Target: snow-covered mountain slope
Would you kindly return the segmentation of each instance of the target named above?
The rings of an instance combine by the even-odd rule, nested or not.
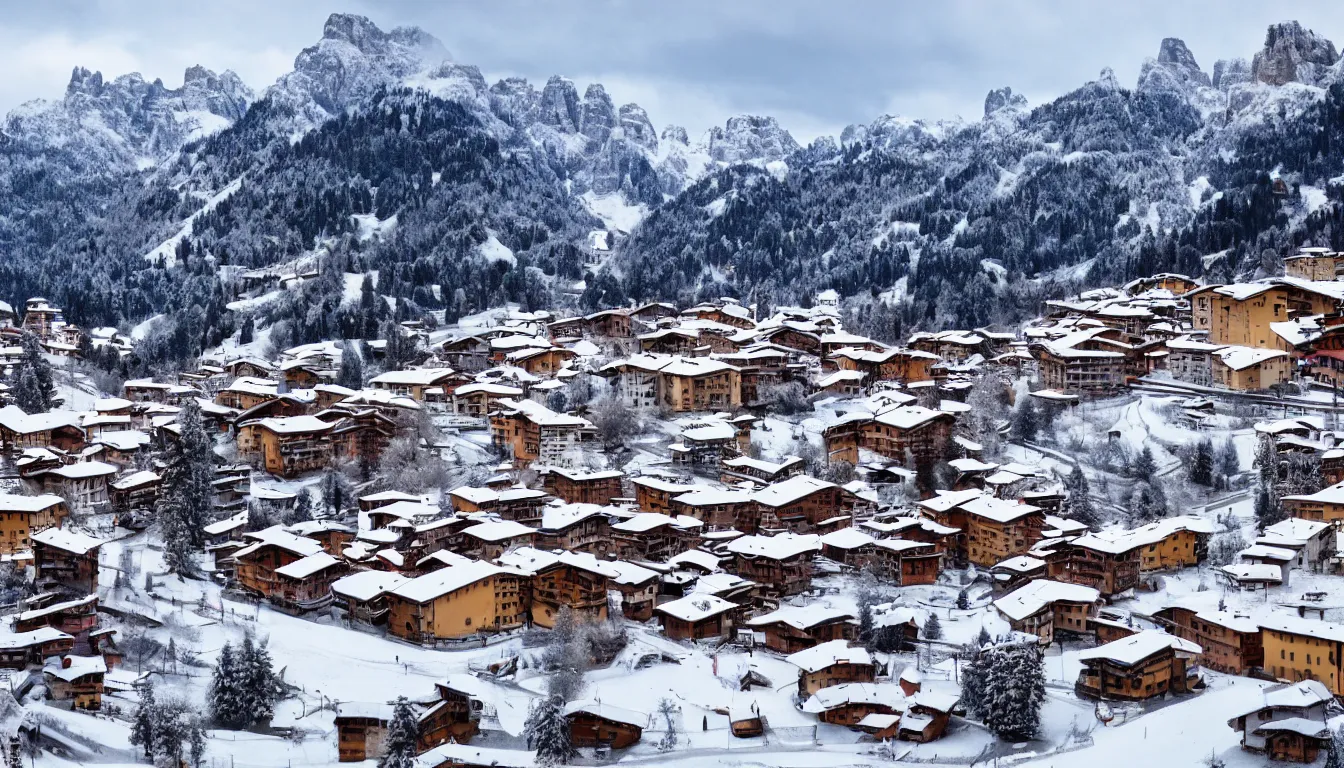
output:
[[[980,121],[935,123],[891,115],[843,130],[839,144],[821,142],[788,156],[786,176],[738,169],[711,174],[654,213],[623,248],[612,268],[625,278],[617,284],[594,281],[590,303],[664,295],[685,300],[736,293],[747,299],[760,292],[780,301],[806,301],[820,289],[833,287],[845,295],[904,286],[904,320],[917,325],[977,325],[1030,311],[1043,296],[1086,282],[1166,269],[1219,278],[1273,268],[1276,260],[1307,240],[1344,248],[1339,201],[1344,198],[1344,146],[1338,143],[1344,106],[1344,65],[1330,43],[1292,21],[1273,26],[1254,60],[1219,61],[1210,75],[1180,39],[1164,39],[1132,89],[1122,85],[1108,68],[1094,81],[1032,110],[1010,87],[990,92]]]
[[[1343,246],[1344,226],[1331,225],[1344,182],[1344,138],[1336,139],[1344,110],[1344,68],[1332,43],[1292,22],[1274,26],[1260,52],[1204,69],[1183,41],[1164,39],[1131,89],[1106,70],[1095,80],[1035,109],[1009,87],[990,92],[980,120],[934,122],[888,115],[801,147],[772,117],[736,116],[695,142],[677,125],[661,128],[636,104],[618,105],[600,83],[582,88],[558,75],[539,85],[514,77],[490,84],[473,65],[453,61],[442,42],[415,27],[384,31],[363,17],[335,14],[289,72],[255,98],[233,77],[194,68],[178,91],[131,75],[109,82],[79,70],[64,100],[16,109],[0,134],[0,231],[0,289],[10,303],[41,294],[67,305],[77,323],[131,322],[176,306],[224,316],[237,271],[338,259],[346,272],[381,270],[380,291],[401,298],[398,308],[467,311],[494,300],[538,301],[545,292],[585,287],[590,306],[656,296],[687,298],[728,293],[804,302],[819,288],[903,297],[904,322],[920,325],[986,322],[1030,308],[1042,297],[1087,282],[1161,268],[1220,276],[1273,268],[1277,255],[1309,238]],[[631,230],[597,274],[588,274],[583,255],[591,228]],[[514,259],[478,259],[493,237]],[[295,321],[308,334],[335,318]],[[272,301],[267,312],[299,311]]]

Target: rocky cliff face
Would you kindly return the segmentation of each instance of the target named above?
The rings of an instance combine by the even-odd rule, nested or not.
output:
[[[66,153],[102,173],[113,173],[153,164],[181,148],[186,142],[217,132],[243,116],[254,95],[231,70],[218,74],[197,65],[186,70],[183,87],[169,89],[158,79],[148,83],[139,73],[131,73],[107,82],[101,73],[75,67],[63,100],[28,102],[7,115],[3,130],[13,146],[25,147],[30,151],[49,150]]]
[[[799,145],[787,131],[783,129],[773,117],[744,115],[729,118],[723,128],[715,127],[709,130],[706,143],[707,152],[714,160],[729,164],[759,161],[769,162],[783,159],[799,149]]]
[[[988,116],[1002,109],[1012,107],[1023,107],[1028,104],[1025,96],[1013,92],[1012,88],[1006,86],[1002,88],[992,90],[986,95],[983,115]]]
[[[1332,42],[1303,27],[1295,21],[1273,25],[1268,30],[1263,50],[1256,54],[1252,62],[1251,73],[1253,80],[1271,85],[1282,85],[1292,82],[1299,82],[1310,85],[1321,85],[1329,70],[1338,60],[1339,56]]]

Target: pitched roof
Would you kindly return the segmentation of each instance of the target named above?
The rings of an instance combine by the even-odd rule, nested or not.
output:
[[[813,673],[840,663],[847,663],[857,665],[873,664],[873,657],[861,646],[851,646],[849,641],[840,639],[826,642],[787,656],[785,660],[795,665],[807,673]]]

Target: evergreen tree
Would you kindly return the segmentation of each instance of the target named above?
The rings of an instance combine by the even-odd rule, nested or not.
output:
[[[874,632],[874,607],[880,600],[877,587],[877,579],[870,564],[865,564],[860,574],[856,592],[856,602],[859,621],[858,638],[869,650],[873,649],[876,638]]]
[[[955,604],[956,608],[960,610],[967,610],[970,608],[970,604],[968,588],[962,588],[958,593]]]
[[[666,697],[659,700],[658,711],[664,722],[665,731],[657,746],[659,751],[666,752],[675,748],[678,742],[678,732],[676,724],[678,710],[674,702]]]
[[[243,687],[253,722],[267,722],[274,716],[275,706],[283,694],[281,682],[275,673],[269,650],[265,642],[255,643],[251,636],[246,636],[238,656]]]
[[[1287,476],[1283,485],[1283,495],[1300,495],[1316,493],[1322,489],[1325,484],[1321,469],[1320,456],[1315,454],[1292,453],[1287,456]]]
[[[1013,439],[1019,442],[1034,442],[1038,436],[1039,426],[1039,416],[1032,397],[1028,396],[1023,398],[1021,402],[1013,412],[1010,429]]]
[[[207,698],[209,708],[213,721],[219,726],[230,729],[244,728],[252,722],[249,697],[246,690],[246,682],[232,646],[226,642],[222,648],[213,673],[211,685]]]
[[[1326,751],[1327,755],[1325,764],[1325,768],[1344,768],[1344,725],[1331,731],[1330,736],[1330,740],[1326,746]]]
[[[1215,460],[1212,442],[1208,439],[1197,441],[1188,471],[1188,475],[1192,483],[1212,488],[1215,482]]]
[[[30,415],[51,410],[56,405],[56,394],[51,367],[44,356],[40,341],[35,334],[25,331],[21,337],[21,354],[15,375],[15,384],[12,395],[16,405]]]
[[[311,496],[307,489],[301,489],[298,493],[293,506],[283,517],[284,525],[293,525],[297,523],[313,520],[313,504]]]
[[[1275,488],[1280,481],[1280,461],[1272,435],[1261,435],[1257,442],[1254,462],[1254,466],[1258,472],[1259,482],[1262,488]]]
[[[941,622],[936,614],[931,612],[923,628],[924,639],[929,640],[940,640],[942,636]]]
[[[1220,445],[1217,455],[1217,472],[1223,477],[1226,484],[1241,471],[1239,455],[1233,439],[1229,437]]]
[[[173,767],[185,764],[198,767],[205,753],[205,728],[200,714],[184,700],[175,698],[156,703],[154,715],[154,748],[156,763]]]
[[[1130,517],[1135,524],[1142,524],[1149,523],[1164,517],[1168,514],[1168,504],[1160,481],[1153,481],[1141,481],[1137,483],[1130,499]]]
[[[255,331],[254,323],[255,323],[253,316],[249,314],[244,317],[239,332],[239,344],[242,345],[250,344],[253,340]]]
[[[391,720],[383,743],[385,751],[378,763],[378,768],[415,768],[419,733],[417,716],[408,699],[402,695],[395,701]]]
[[[1086,475],[1082,468],[1080,463],[1075,463],[1070,473],[1066,478],[1064,484],[1067,493],[1063,506],[1062,512],[1065,517],[1084,524],[1094,529],[1100,526],[1102,521],[1092,501],[1090,491],[1090,485]],[[1147,455],[1151,462],[1151,452]]]
[[[195,554],[204,544],[204,526],[211,521],[214,505],[214,467],[212,443],[202,424],[200,406],[193,397],[185,401],[178,418],[180,434],[168,452],[168,466],[164,473],[163,492],[158,503],[157,516],[163,529],[165,544],[165,560],[172,572],[182,575],[193,575],[195,571]]]
[[[353,345],[347,342],[342,347],[341,361],[335,381],[337,385],[354,390],[361,390],[364,385],[364,374],[363,361],[357,348]]]
[[[1131,466],[1131,473],[1133,477],[1143,480],[1150,479],[1155,476],[1157,469],[1156,463],[1152,453],[1151,448],[1145,445],[1141,450]]]
[[[1020,644],[995,646],[983,650],[974,673],[975,684],[972,699],[975,704],[975,713],[988,728],[1007,741],[1022,741],[1034,737],[1040,725],[1040,709],[1045,699],[1044,670],[1041,650],[1035,645]],[[968,669],[967,682],[973,678]]]
[[[571,742],[571,737],[568,720],[565,716],[563,701],[555,696],[546,696],[538,700],[534,705],[525,723],[524,733],[529,747],[537,752],[536,761],[540,766],[555,766],[565,764],[576,754]]]
[[[139,706],[133,720],[130,737],[130,743],[142,747],[145,758],[150,759],[154,758],[154,717],[156,706],[153,680],[147,677],[139,686]]]
[[[1254,512],[1257,522],[1257,529],[1263,532],[1265,528],[1283,520],[1286,516],[1277,497],[1272,488],[1259,487],[1256,491],[1254,502]]]

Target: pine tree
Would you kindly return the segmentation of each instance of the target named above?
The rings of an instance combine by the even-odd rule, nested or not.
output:
[[[940,640],[942,636],[941,622],[936,614],[931,613],[928,618],[923,628],[923,635],[926,640]]]
[[[1256,446],[1254,465],[1258,473],[1260,485],[1265,488],[1275,488],[1280,480],[1280,461],[1272,435],[1261,435]]]
[[[341,361],[335,383],[340,386],[359,391],[364,385],[364,375],[363,362],[358,350],[353,344],[345,343],[342,348]]]
[[[536,761],[539,766],[555,766],[565,764],[576,754],[571,742],[571,737],[568,720],[565,715],[563,703],[557,696],[547,696],[538,700],[533,707],[526,721],[524,731],[528,746],[537,752]]]
[[[1241,469],[1239,454],[1232,438],[1228,437],[1221,445],[1217,453],[1217,471],[1227,482],[1240,473]]]
[[[244,697],[253,723],[269,721],[274,715],[275,706],[282,694],[282,686],[275,672],[266,642],[258,643],[254,642],[251,636],[245,636],[241,649],[238,655],[241,683]]]
[[[1168,512],[1168,508],[1165,494],[1159,482],[1140,481],[1136,485],[1130,500],[1130,517],[1135,524],[1143,524],[1155,521],[1166,516]]]
[[[670,699],[665,697],[659,701],[658,712],[664,721],[665,731],[657,746],[659,751],[666,752],[675,748],[678,742],[678,731],[676,725],[676,720],[678,713],[675,703]]]
[[[56,394],[51,367],[43,354],[40,341],[34,333],[24,331],[21,337],[21,354],[15,375],[15,384],[13,396],[16,405],[30,415],[51,410],[55,406]]]
[[[213,673],[211,686],[207,697],[209,709],[214,722],[223,728],[236,729],[244,728],[252,722],[244,692],[245,684],[239,664],[231,645],[226,642],[222,648]]]
[[[1079,463],[1075,463],[1070,473],[1066,478],[1064,484],[1067,492],[1062,511],[1065,517],[1082,523],[1094,529],[1098,527],[1102,521],[1091,499],[1090,485],[1086,475]]]
[[[1133,462],[1131,469],[1132,476],[1139,479],[1144,480],[1149,479],[1155,476],[1157,469],[1156,463],[1152,453],[1151,448],[1145,445]]]
[[[293,525],[297,523],[313,520],[313,505],[311,496],[305,488],[298,492],[294,505],[283,517],[284,525]]]
[[[1326,746],[1327,758],[1326,756],[1325,768],[1344,768],[1344,725],[1330,732],[1330,742]]]
[[[193,575],[195,571],[195,554],[204,544],[204,528],[211,520],[214,504],[213,482],[214,466],[212,442],[203,427],[199,403],[192,397],[185,401],[178,418],[180,435],[168,453],[168,467],[164,473],[163,494],[158,502],[157,515],[163,530],[165,545],[165,560],[172,572],[182,575]]]
[[[154,717],[156,706],[154,689],[152,679],[147,678],[139,685],[139,706],[133,720],[130,737],[130,743],[142,747],[145,758],[150,759],[154,758]]]
[[[958,593],[955,603],[956,608],[960,610],[968,610],[970,607],[969,593],[968,588],[962,588]]]
[[[244,318],[239,331],[239,337],[238,344],[243,345],[249,344],[253,341],[255,330],[255,322],[252,315],[248,314]]]
[[[1257,522],[1257,529],[1263,532],[1264,529],[1286,518],[1281,505],[1272,489],[1261,487],[1256,490],[1254,502],[1254,512]]]
[[[385,751],[378,763],[378,768],[415,768],[419,735],[418,720],[409,700],[403,696],[395,701],[391,720],[383,742]]]
[[[1022,644],[991,647],[982,652],[984,663],[982,668],[977,669],[978,687],[975,695],[977,714],[985,725],[1006,741],[1022,741],[1034,737],[1040,726],[1040,709],[1045,699],[1044,672],[1042,654],[1038,646]]]
[[[1032,397],[1026,396],[1013,412],[1010,429],[1013,439],[1019,442],[1035,442],[1039,429],[1039,416]]]
[[[1213,487],[1215,478],[1214,474],[1215,462],[1212,441],[1205,439],[1196,443],[1194,453],[1188,471],[1191,482],[1208,487]]]

